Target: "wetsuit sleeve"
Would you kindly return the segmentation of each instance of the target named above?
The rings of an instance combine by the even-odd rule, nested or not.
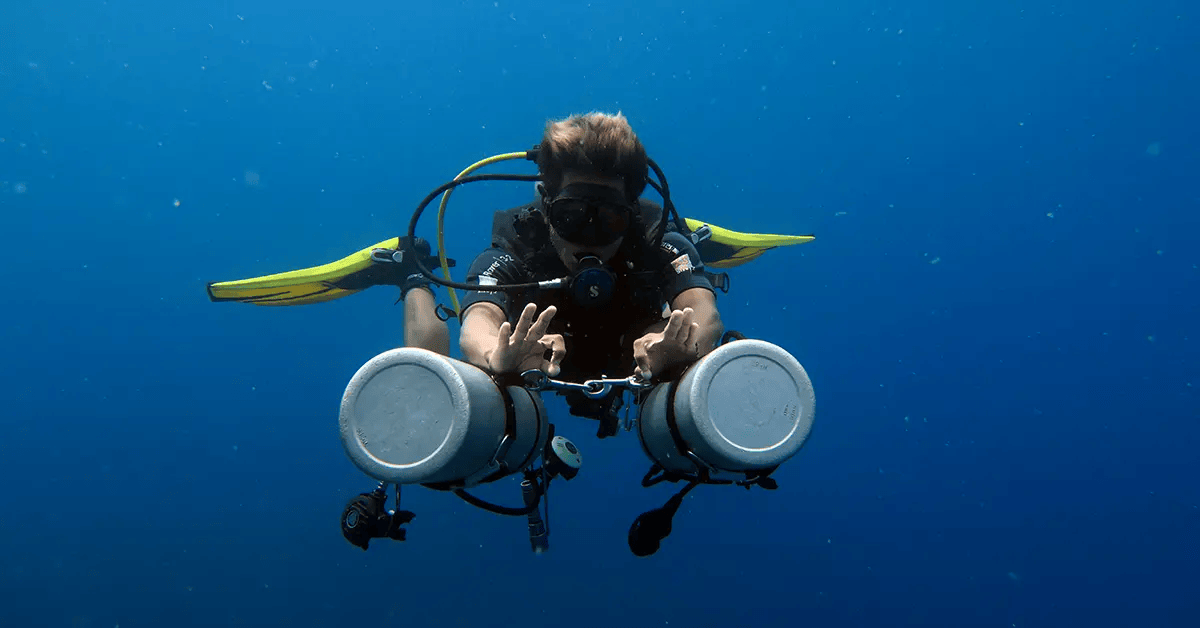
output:
[[[703,272],[704,266],[699,254],[694,245],[684,236],[676,232],[669,232],[664,235],[659,252],[664,265],[662,292],[668,305],[681,293],[691,288],[700,287],[715,292],[714,288]]]
[[[466,279],[466,283],[484,285],[524,283],[529,281],[528,274],[522,265],[510,253],[498,248],[489,248],[478,255],[471,264]],[[469,291],[462,303],[461,312],[465,313],[472,304],[484,301],[494,303],[500,307],[507,317],[510,311],[511,294],[503,291]]]

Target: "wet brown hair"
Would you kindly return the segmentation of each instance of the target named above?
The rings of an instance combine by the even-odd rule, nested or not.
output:
[[[648,164],[645,149],[622,113],[611,114],[593,112],[586,114],[577,114],[561,120],[550,120],[546,125],[537,162],[547,192],[552,196],[560,191],[564,171],[575,171],[609,177],[619,177],[624,180],[626,196],[632,203],[640,196],[646,186]]]

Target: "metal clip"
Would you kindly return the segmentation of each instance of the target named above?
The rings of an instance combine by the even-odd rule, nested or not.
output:
[[[588,380],[584,382],[584,386],[592,390],[597,391],[592,397],[602,397],[608,393],[614,386],[634,390],[651,387],[651,384],[640,379],[635,376],[618,379],[610,378],[603,378]]]
[[[588,395],[592,389],[586,385],[560,381],[552,379],[543,371],[536,369],[531,369],[526,371],[522,372],[521,377],[524,383],[525,388],[532,391],[541,391],[549,389],[554,390],[576,390]]]
[[[523,387],[528,390],[536,392],[544,390],[549,386],[550,378],[545,372],[537,369],[530,369],[521,373],[521,377],[523,382]]]
[[[550,389],[564,391],[577,391],[592,399],[602,398],[610,393],[614,387],[627,388],[635,390],[654,386],[650,382],[646,382],[635,376],[624,378],[602,378],[587,380],[582,384],[567,382],[551,379],[545,372],[535,369],[530,369],[521,374],[525,389],[539,391]]]

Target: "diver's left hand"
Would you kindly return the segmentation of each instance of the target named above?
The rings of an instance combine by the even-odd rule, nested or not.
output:
[[[693,321],[693,309],[689,307],[682,310],[674,310],[671,314],[666,326],[662,332],[649,333],[634,341],[633,345],[634,357],[637,364],[634,375],[645,381],[650,381],[656,373],[676,364],[695,360],[698,356],[698,337],[699,323]]]

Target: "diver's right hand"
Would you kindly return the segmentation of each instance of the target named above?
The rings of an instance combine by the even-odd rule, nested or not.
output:
[[[494,374],[519,373],[529,369],[542,370],[552,377],[559,373],[561,362],[565,355],[565,342],[561,334],[547,334],[546,331],[556,311],[556,307],[549,306],[534,320],[537,308],[534,303],[528,303],[523,310],[514,330],[512,325],[507,321],[503,322],[499,329],[496,346],[486,356],[488,370]],[[546,356],[548,350],[550,355]]]

